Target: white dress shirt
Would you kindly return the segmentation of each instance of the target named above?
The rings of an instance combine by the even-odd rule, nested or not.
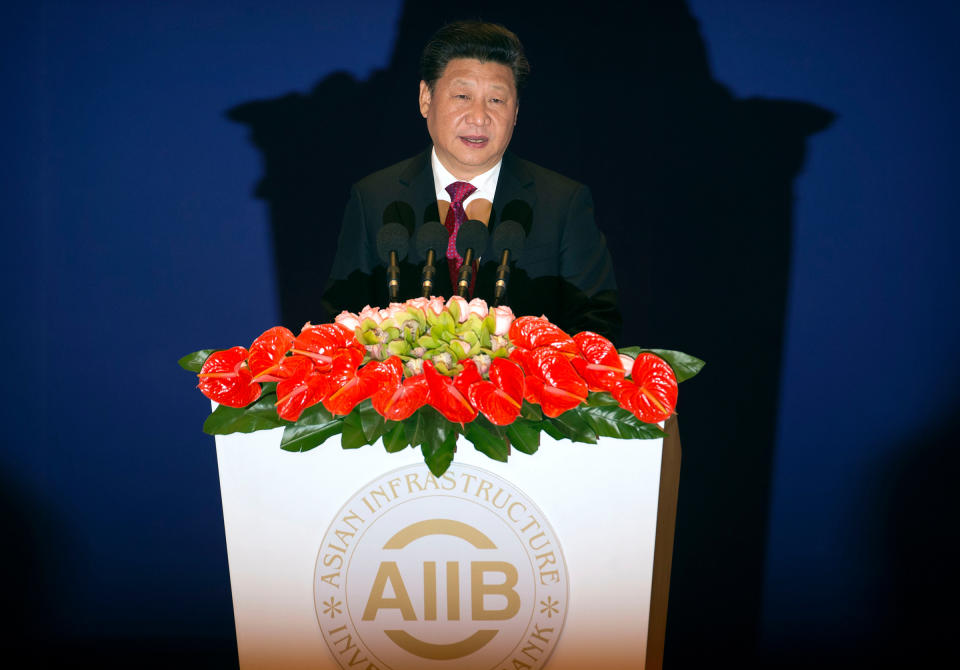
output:
[[[494,167],[468,181],[477,190],[464,200],[463,204],[465,209],[468,204],[477,199],[482,199],[493,202],[502,162],[502,158]],[[452,175],[439,160],[434,147],[431,152],[431,161],[437,200],[442,200],[449,203],[451,199],[446,190],[448,185],[461,180]]]

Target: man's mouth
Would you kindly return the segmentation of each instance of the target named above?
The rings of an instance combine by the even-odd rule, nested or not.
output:
[[[473,146],[476,147],[485,145],[490,139],[486,136],[475,136],[472,135],[468,136],[459,136],[462,141],[469,146]]]

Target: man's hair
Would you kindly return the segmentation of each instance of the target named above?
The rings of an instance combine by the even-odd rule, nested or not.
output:
[[[433,92],[436,82],[442,75],[450,60],[461,58],[476,59],[482,62],[492,62],[499,63],[511,68],[518,93],[525,86],[530,70],[530,66],[524,54],[523,46],[515,34],[502,25],[473,20],[450,23],[440,28],[432,37],[425,48],[420,61],[421,77]]]

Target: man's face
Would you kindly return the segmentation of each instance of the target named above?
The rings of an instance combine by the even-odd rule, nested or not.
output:
[[[502,157],[511,139],[518,112],[518,102],[512,69],[502,64],[462,58],[449,61],[432,94],[425,81],[420,83],[420,108],[440,161],[458,179],[469,180],[493,167]]]

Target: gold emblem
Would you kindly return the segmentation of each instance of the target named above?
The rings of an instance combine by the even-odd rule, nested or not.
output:
[[[333,657],[343,669],[386,670],[544,668],[562,630],[568,598],[567,572],[559,542],[543,514],[529,498],[509,482],[481,468],[456,463],[438,480],[420,463],[389,472],[362,488],[344,505],[328,529],[319,550],[315,574],[315,605],[320,628]]]

